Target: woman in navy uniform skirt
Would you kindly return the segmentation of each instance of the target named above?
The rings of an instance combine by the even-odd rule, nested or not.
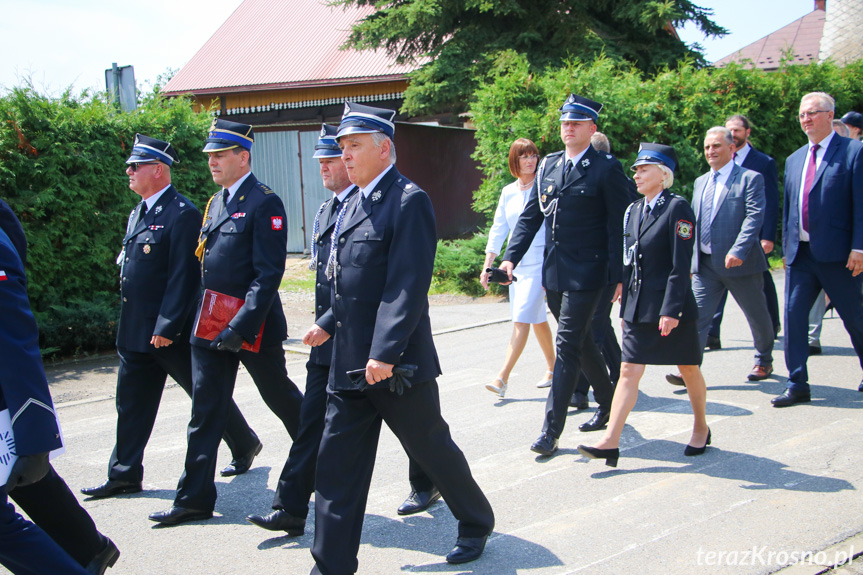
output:
[[[621,303],[623,323],[621,378],[614,394],[609,425],[605,435],[595,447],[578,446],[579,452],[591,459],[606,459],[606,465],[616,466],[619,455],[619,441],[626,419],[636,402],[639,382],[647,364],[662,365],[678,365],[685,381],[694,416],[693,433],[683,455],[702,455],[710,441],[710,432],[706,422],[706,386],[699,367],[702,358],[697,329],[697,306],[692,292],[690,276],[695,216],[685,199],[669,192],[677,159],[673,147],[651,143],[642,143],[633,169],[638,190],[645,197],[629,205],[624,222],[624,286]]]

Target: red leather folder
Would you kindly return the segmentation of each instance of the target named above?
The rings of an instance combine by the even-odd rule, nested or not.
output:
[[[206,289],[203,295],[194,328],[194,335],[199,338],[212,341],[225,329],[244,304],[245,300]],[[241,349],[257,353],[260,348],[264,326],[263,323],[254,344],[243,341]]]

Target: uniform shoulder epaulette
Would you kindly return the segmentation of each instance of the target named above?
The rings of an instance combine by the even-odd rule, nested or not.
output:
[[[271,194],[275,193],[272,189],[265,184],[258,182],[257,184],[260,189],[266,194]]]
[[[395,184],[402,190],[404,194],[408,194],[417,192],[422,190],[418,185],[403,177],[396,180]]]
[[[563,150],[559,151],[550,153],[545,156],[548,159],[555,158],[563,155],[565,151],[566,150]]]

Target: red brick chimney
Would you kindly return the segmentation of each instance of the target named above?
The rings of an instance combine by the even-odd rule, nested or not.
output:
[[[814,10],[817,10],[826,11],[826,0],[815,0],[814,5]]]

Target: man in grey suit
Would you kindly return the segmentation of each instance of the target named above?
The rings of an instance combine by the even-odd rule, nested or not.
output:
[[[720,299],[728,290],[743,311],[751,329],[756,350],[755,365],[747,377],[751,382],[766,379],[772,372],[772,356],[774,331],[763,291],[763,273],[767,268],[767,262],[760,240],[766,202],[763,176],[755,171],[745,169],[733,162],[734,142],[731,132],[726,127],[714,127],[707,131],[704,143],[705,156],[712,170],[695,180],[692,206],[696,216],[696,240],[698,249],[694,250],[691,270],[693,274],[692,286],[698,307],[698,329],[702,347],[706,344],[708,331]],[[670,383],[683,385],[682,378],[670,374],[666,377]]]

